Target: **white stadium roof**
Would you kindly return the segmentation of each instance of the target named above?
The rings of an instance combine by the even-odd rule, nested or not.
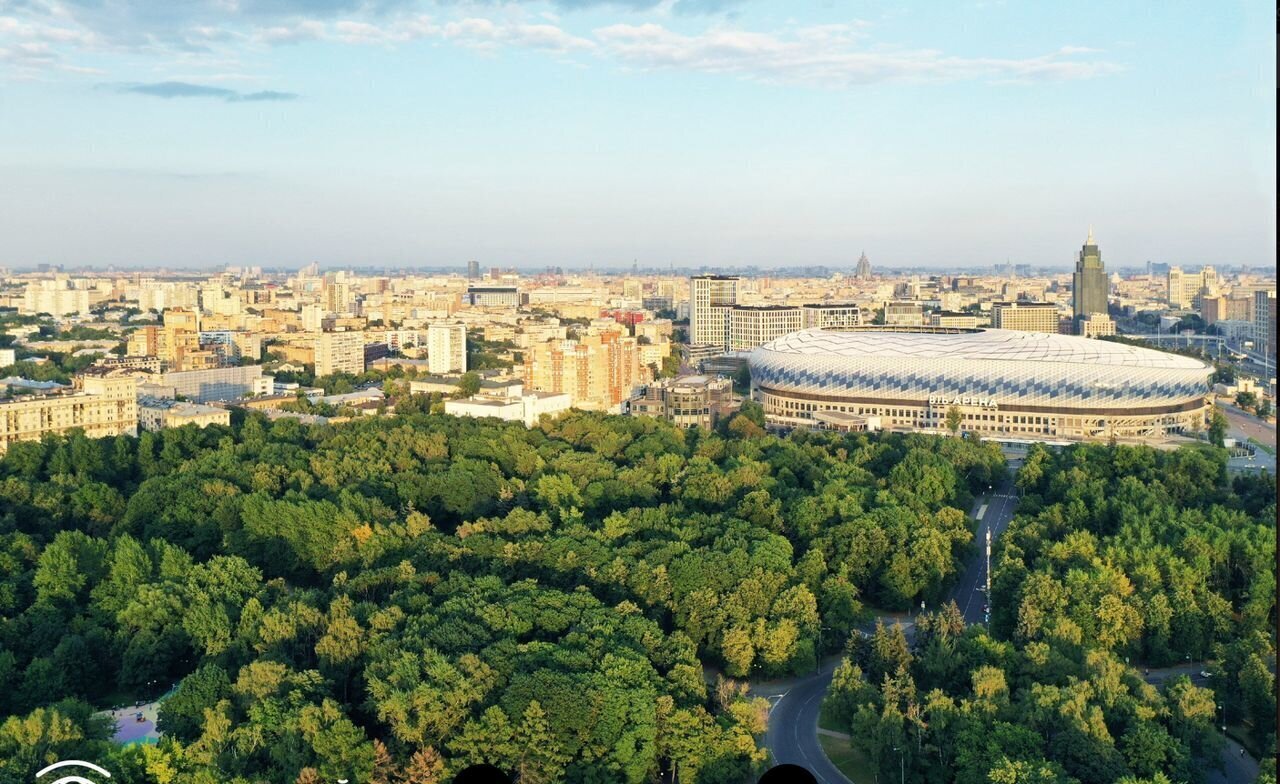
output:
[[[971,331],[931,331],[883,327],[870,329],[840,330],[810,329],[788,334],[763,345],[764,350],[784,354],[873,359],[929,359],[998,360],[1020,362],[1078,363],[1087,365],[1178,370],[1201,370],[1210,367],[1205,363],[1193,358],[1115,342],[1064,335],[996,329],[979,329]]]

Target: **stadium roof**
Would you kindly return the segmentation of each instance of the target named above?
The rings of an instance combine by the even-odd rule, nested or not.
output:
[[[980,329],[969,331],[931,331],[919,328],[893,332],[882,327],[874,330],[836,330],[810,329],[789,334],[761,346],[763,350],[791,354],[893,359],[959,359],[1024,362],[1058,362],[1127,367],[1195,370],[1209,368],[1206,364],[1194,358],[1115,342],[1065,335],[997,329]]]

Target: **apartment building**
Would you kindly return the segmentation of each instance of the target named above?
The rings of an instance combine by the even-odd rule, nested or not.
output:
[[[77,378],[75,387],[72,391],[25,397],[0,403],[0,453],[7,451],[8,445],[18,441],[38,440],[47,433],[63,433],[78,427],[89,437],[104,437],[125,434],[136,435],[138,426],[137,381],[131,377],[112,377],[87,375]]]
[[[354,331],[344,332],[323,332],[316,336],[314,350],[314,374],[317,378],[339,372],[357,375],[363,373],[365,369],[364,337],[362,332]]]
[[[532,346],[524,354],[523,382],[526,389],[541,392],[568,393],[574,407],[591,410],[620,411],[622,402],[630,397],[634,388],[646,382],[649,376],[648,368],[641,362],[636,339],[614,329],[587,334],[574,340],[554,340]]]
[[[459,324],[430,324],[427,330],[427,355],[429,372],[435,375],[467,372],[467,356],[466,349],[467,337],[465,325]]]
[[[695,345],[711,345],[726,348],[730,341],[730,309],[737,304],[741,278],[734,276],[705,275],[692,277],[690,281],[690,344]]]

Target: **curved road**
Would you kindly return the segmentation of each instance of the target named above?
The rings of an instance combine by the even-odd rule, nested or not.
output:
[[[801,765],[814,774],[820,784],[850,784],[849,780],[827,758],[818,740],[818,718],[822,701],[839,659],[827,663],[814,675],[795,681],[782,694],[768,695],[773,703],[769,716],[766,742],[776,764],[787,763]],[[964,614],[966,623],[981,623],[984,619],[984,598],[977,590],[985,586],[985,534],[990,527],[993,542],[1007,528],[1017,503],[1012,480],[1007,480],[992,495],[979,499],[972,513],[979,521],[976,537],[977,546],[965,565],[949,598],[955,601]],[[909,636],[912,630],[909,624],[904,625]]]
[[[811,771],[820,784],[853,784],[828,759],[819,742],[818,719],[822,701],[840,657],[832,657],[815,674],[788,683],[774,684],[774,694],[765,689],[753,689],[753,693],[768,698],[772,705],[769,715],[766,743],[775,764],[797,764]],[[977,546],[965,565],[949,598],[955,601],[963,613],[967,624],[983,623],[985,602],[980,589],[985,586],[985,535],[989,527],[993,543],[1006,529],[1014,514],[1017,498],[1012,480],[1008,480],[992,494],[979,499],[972,514],[979,522],[975,538]],[[1208,772],[1208,784],[1235,784],[1255,781],[1260,765],[1236,743],[1228,738],[1222,754],[1222,767]],[[1158,686],[1171,677],[1186,673],[1197,685],[1208,686],[1199,673],[1202,665],[1192,664],[1145,672],[1144,680]],[[913,630],[910,622],[902,624],[909,639]],[[1017,468],[1011,459],[1010,469]]]

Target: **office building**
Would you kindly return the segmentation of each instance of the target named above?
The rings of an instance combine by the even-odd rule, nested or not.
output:
[[[521,303],[520,296],[517,286],[470,286],[467,290],[465,300],[467,304],[477,307],[518,308]]]
[[[763,405],[767,421],[781,427],[813,427],[829,415],[878,416],[886,429],[946,432],[946,415],[953,407],[961,412],[963,431],[991,437],[1042,440],[1105,440],[1113,437],[1145,439],[1202,430],[1211,407],[1209,381],[1214,368],[1200,360],[1120,343],[1063,335],[991,329],[959,330],[865,327],[848,331],[803,330],[772,342],[751,352],[752,398]]]
[[[730,321],[729,351],[740,351],[753,348],[781,336],[802,329],[804,319],[801,307],[768,305],[758,306],[736,305],[729,309]]]
[[[849,303],[840,304],[832,303],[818,303],[801,305],[803,317],[803,328],[818,328],[839,329],[855,327],[861,324],[861,310],[859,306]]]
[[[77,377],[75,389],[21,397],[0,403],[0,453],[7,451],[8,445],[17,441],[38,440],[48,433],[62,434],[74,428],[82,429],[87,436],[95,438],[137,433],[138,415],[136,394],[137,380],[131,377],[108,377],[99,375]]]
[[[938,311],[929,314],[929,326],[945,328],[976,328],[978,319],[975,314],[964,312]]]
[[[1218,296],[1218,281],[1216,272],[1213,267],[1205,265],[1199,272],[1193,273],[1184,272],[1179,266],[1170,266],[1167,275],[1167,301],[1171,309],[1180,310],[1199,309],[1201,296]]]
[[[467,372],[467,357],[466,348],[467,338],[465,325],[459,324],[431,324],[427,330],[427,345],[429,372],[436,375]]]
[[[733,395],[732,382],[729,378],[715,378],[703,375],[663,379],[649,383],[634,397],[629,401],[629,413],[634,416],[648,416],[662,418],[681,427],[700,427],[710,430],[722,419],[732,414],[739,407]]]
[[[1091,313],[1108,314],[1108,297],[1109,285],[1099,249],[1094,239],[1091,226],[1086,241],[1078,256],[1073,277],[1073,318],[1078,328],[1079,323]]]
[[[344,331],[342,332],[322,332],[316,336],[314,350],[314,374],[317,378],[340,372],[356,375],[363,373],[365,369],[364,336],[360,331]]]
[[[885,325],[894,326],[924,326],[923,308],[919,302],[905,301],[891,301],[884,303],[884,319]]]
[[[467,280],[478,280],[481,275],[479,262],[475,260],[467,261]]]
[[[246,365],[198,370],[168,371],[154,378],[155,383],[173,387],[176,395],[198,403],[233,400],[251,394],[258,379],[262,377],[262,365]]]
[[[1057,306],[1052,303],[1044,302],[1014,301],[1016,302],[998,302],[992,304],[992,327],[999,329],[1056,334],[1060,333],[1060,320]]]
[[[730,339],[730,309],[737,304],[741,278],[734,276],[706,275],[691,277],[690,284],[689,338],[692,345],[718,346],[723,350],[727,349]]]
[[[1117,335],[1115,322],[1110,316],[1095,312],[1087,315],[1076,324],[1078,328],[1077,332],[1081,337],[1094,338]]]

